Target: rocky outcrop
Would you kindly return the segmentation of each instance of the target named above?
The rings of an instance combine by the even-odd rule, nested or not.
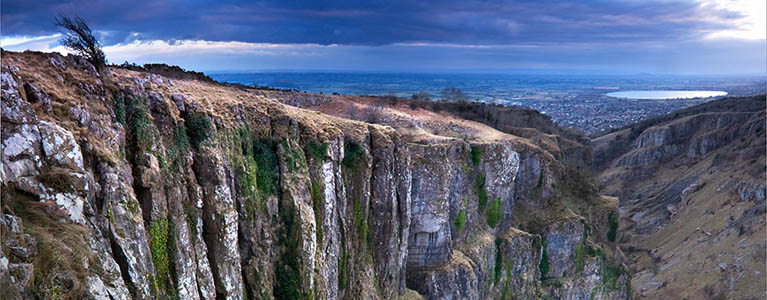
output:
[[[1,298],[27,298],[55,292],[74,298],[159,299],[393,299],[415,290],[428,299],[536,298],[546,296],[577,298],[609,285],[611,298],[625,282],[607,284],[595,269],[623,269],[613,256],[600,254],[611,246],[601,238],[587,236],[585,226],[601,231],[601,210],[589,211],[594,191],[576,194],[567,189],[566,168],[545,150],[514,136],[491,140],[437,139],[416,143],[404,137],[396,128],[336,118],[283,105],[257,93],[213,84],[116,69],[106,79],[71,58],[33,53],[4,54],[2,76],[2,211],[0,261],[0,283],[11,282]],[[29,64],[50,65],[50,74],[27,73]],[[571,209],[563,215],[564,201],[572,201]],[[597,249],[585,255],[584,244]],[[50,100],[52,111],[45,104],[45,96]],[[546,284],[555,277],[557,284]]]
[[[596,139],[598,157],[615,157],[609,167],[603,169],[599,177],[603,192],[620,198],[620,224],[614,237],[619,246],[618,257],[625,251],[625,261],[632,273],[630,281],[634,298],[720,298],[745,299],[762,297],[761,287],[766,283],[763,273],[767,272],[763,262],[764,240],[765,224],[765,125],[764,96],[729,98],[713,101],[641,123]],[[617,145],[622,143],[629,146],[623,151]]]

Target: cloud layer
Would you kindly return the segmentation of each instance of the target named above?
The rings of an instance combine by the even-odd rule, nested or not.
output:
[[[77,0],[59,3],[52,1],[5,0],[2,4],[3,13],[2,26],[5,35],[47,35],[56,31],[51,21],[56,14],[79,14],[105,33],[102,39],[109,45],[140,38],[146,40],[187,40],[236,41],[262,43],[299,43],[377,45],[400,43],[425,43],[492,44],[614,42],[660,41],[697,38],[711,32],[737,29],[736,21],[745,17],[741,12],[713,5],[687,1],[493,1],[467,0],[431,1],[220,1],[161,1],[143,0],[131,1]]]
[[[126,60],[141,62],[171,59],[198,69],[210,69],[199,58],[213,59],[212,67],[227,68],[227,61],[241,60],[231,67],[262,69],[275,68],[318,69],[344,69],[356,62],[356,69],[383,68],[400,65],[425,69],[448,65],[457,69],[556,68],[605,69],[667,72],[696,72],[706,68],[710,73],[740,69],[751,72],[765,69],[764,36],[759,26],[764,19],[764,13],[730,0],[687,1],[683,0],[607,1],[531,1],[459,0],[437,1],[198,1],[138,1],[78,0],[64,2],[52,1],[4,0],[2,4],[3,48],[8,49],[57,50],[53,18],[58,14],[70,15],[77,14],[86,19],[99,34],[109,59],[114,62]],[[181,52],[189,56],[187,60],[177,57]]]

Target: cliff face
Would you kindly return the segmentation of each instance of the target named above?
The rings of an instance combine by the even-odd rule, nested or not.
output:
[[[406,115],[393,111],[382,125],[363,123],[284,105],[264,94],[205,82],[170,79],[153,74],[117,69],[102,77],[81,59],[53,54],[2,52],[2,197],[0,231],[0,283],[0,298],[9,299],[51,295],[67,298],[160,299],[393,299],[406,296],[433,299],[453,298],[470,299],[501,298],[622,299],[631,293],[622,256],[609,238],[618,206],[614,199],[597,196],[592,185],[563,166],[553,155],[528,140],[499,132],[487,126],[447,116],[459,137],[440,133],[426,111]],[[417,129],[401,125],[417,122],[427,124]]]
[[[727,98],[684,110],[663,118],[646,122],[649,126],[629,128],[596,139],[593,143],[596,157],[615,157],[601,172],[599,179],[603,192],[620,198],[621,218],[618,243],[626,253],[632,274],[632,285],[635,298],[755,299],[764,296],[765,275],[765,205],[767,190],[765,186],[765,97]],[[618,148],[614,144],[626,144],[628,150],[606,153]]]

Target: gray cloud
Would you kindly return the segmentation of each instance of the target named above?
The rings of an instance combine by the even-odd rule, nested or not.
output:
[[[695,2],[685,1],[511,1],[454,0],[448,1],[209,1],[142,1],[75,0],[67,2],[51,1],[5,0],[2,4],[2,26],[4,35],[45,35],[56,31],[51,21],[56,14],[77,14],[91,22],[93,28],[109,33],[101,37],[106,46],[135,39],[235,41],[272,43],[304,43],[366,45],[383,45],[399,43],[446,43],[483,45],[583,43],[623,43],[689,40],[698,38],[707,31],[728,29],[740,15],[729,11],[706,8]]]

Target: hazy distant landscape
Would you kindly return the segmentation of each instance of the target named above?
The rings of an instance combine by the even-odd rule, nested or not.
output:
[[[210,73],[213,79],[225,82],[326,94],[387,96],[410,97],[415,93],[425,92],[433,99],[439,99],[444,88],[457,87],[473,101],[530,107],[549,115],[557,124],[582,130],[588,134],[603,132],[635,122],[714,99],[710,98],[676,99],[670,100],[624,99],[607,96],[612,92],[633,90],[668,91],[698,90],[711,91],[723,91],[732,96],[747,96],[765,93],[765,78],[757,76],[680,76],[639,74],[633,75],[580,75],[488,74],[451,74],[324,72],[264,72],[260,73]]]

